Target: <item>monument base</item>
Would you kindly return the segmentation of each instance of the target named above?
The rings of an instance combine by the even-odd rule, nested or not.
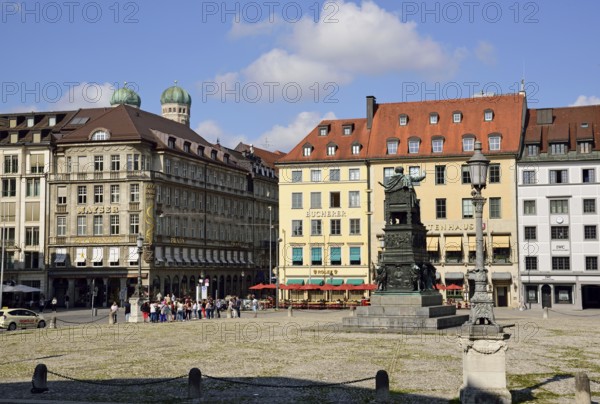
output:
[[[506,359],[507,341],[511,335],[503,333],[503,327],[494,325],[463,325],[461,329],[458,342],[463,350],[463,382],[459,390],[461,403],[475,403],[506,404],[511,403],[511,395],[506,385]]]
[[[371,295],[371,306],[363,306],[357,307],[354,316],[341,318],[343,329],[366,330],[403,331],[413,331],[417,329],[428,329],[435,330],[461,326],[469,319],[469,315],[456,315],[456,306],[442,305],[443,298],[439,292],[427,292],[389,293],[385,292]]]
[[[139,323],[144,322],[143,315],[141,308],[144,303],[145,303],[146,299],[135,296],[131,296],[129,299],[130,307],[131,305],[131,310],[128,322],[133,323]]]

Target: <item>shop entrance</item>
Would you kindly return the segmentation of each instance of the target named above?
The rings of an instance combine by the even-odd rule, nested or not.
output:
[[[508,296],[507,298],[508,292],[508,287],[506,286],[499,286],[496,288],[497,294],[497,307],[507,307],[508,305]]]
[[[600,308],[600,285],[583,285],[581,289],[582,291],[582,309],[596,308]]]
[[[542,298],[542,308],[548,307],[548,308],[552,307],[551,294],[551,287],[547,284],[542,286],[541,290]]]

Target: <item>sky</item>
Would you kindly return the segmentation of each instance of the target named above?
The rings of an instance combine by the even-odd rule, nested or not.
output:
[[[175,82],[192,95],[191,127],[208,141],[234,148],[241,141],[272,150],[289,151],[323,119],[365,118],[367,95],[374,95],[379,103],[471,97],[478,92],[501,94],[517,92],[523,78],[530,108],[559,107],[600,103],[600,54],[598,50],[600,2],[591,0],[573,2],[537,1],[459,1],[455,2],[411,1],[202,1],[194,0],[172,1],[5,1],[0,1],[0,43],[4,52],[0,69],[2,112],[52,111],[108,106],[112,91],[125,85],[137,91],[142,100],[141,109],[160,114],[160,94]]]

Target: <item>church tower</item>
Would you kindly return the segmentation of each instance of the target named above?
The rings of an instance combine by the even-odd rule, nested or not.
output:
[[[161,96],[161,106],[162,116],[166,118],[187,125],[189,128],[190,122],[190,113],[192,100],[191,97],[187,91],[177,85],[177,81],[175,81],[175,85],[166,89]]]

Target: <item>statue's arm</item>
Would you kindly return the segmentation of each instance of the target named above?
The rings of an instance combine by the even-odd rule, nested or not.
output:
[[[422,180],[426,178],[426,173],[424,170],[421,174],[417,175],[411,175],[410,177],[412,181],[417,182]]]

